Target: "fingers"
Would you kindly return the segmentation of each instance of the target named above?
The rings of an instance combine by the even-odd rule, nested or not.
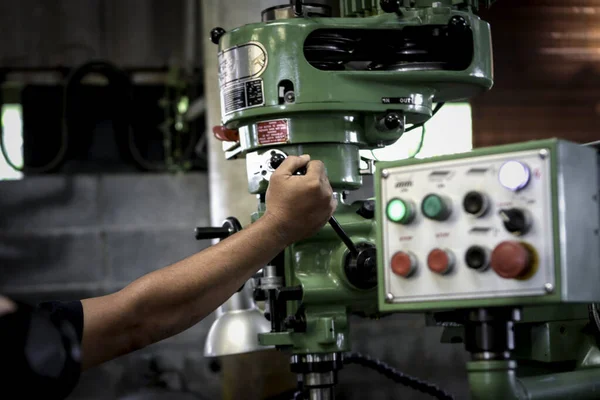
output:
[[[332,199],[330,205],[330,218],[333,216],[336,210],[338,205],[338,201],[334,198],[332,196]]]
[[[310,161],[310,155],[303,155],[299,157],[297,156],[288,156],[279,167],[275,170],[274,174],[287,175],[292,175],[298,170],[306,166]]]
[[[310,161],[308,164],[306,175],[310,177],[317,178],[321,181],[323,181],[326,176],[325,166],[324,166],[323,162],[315,160],[316,161]]]

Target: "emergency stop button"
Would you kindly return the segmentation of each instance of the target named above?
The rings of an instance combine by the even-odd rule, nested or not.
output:
[[[454,266],[455,262],[454,256],[450,250],[442,249],[437,248],[431,251],[428,256],[427,261],[428,266],[431,271],[442,275],[446,274],[450,272]]]
[[[532,252],[527,246],[520,242],[516,241],[506,241],[499,244],[492,252],[490,263],[492,269],[501,277],[507,279],[517,279],[525,277],[532,269],[534,262],[534,258]]]
[[[395,274],[402,277],[407,278],[414,274],[418,267],[418,261],[414,254],[407,252],[400,251],[394,254],[391,261],[391,268],[394,273]]]

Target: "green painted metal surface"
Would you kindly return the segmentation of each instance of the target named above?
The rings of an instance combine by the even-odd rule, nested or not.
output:
[[[259,44],[266,54],[264,71],[255,77],[263,80],[265,105],[223,114],[223,123],[232,129],[244,127],[265,119],[290,118],[301,115],[303,119],[311,117],[309,113],[327,113],[332,120],[354,112],[363,115],[384,112],[389,109],[400,110],[406,112],[408,124],[422,122],[431,116],[433,102],[457,100],[472,97],[493,87],[491,37],[489,25],[471,13],[459,11],[450,7],[407,9],[401,19],[389,14],[366,18],[298,18],[248,25],[232,30],[220,39],[219,49],[223,51],[251,43]],[[308,62],[304,54],[304,42],[311,33],[319,29],[400,29],[407,26],[432,25],[446,25],[455,14],[465,18],[472,28],[475,52],[471,65],[463,71],[325,71],[317,69]],[[291,104],[281,104],[278,89],[279,83],[287,80],[293,83],[295,101]],[[414,99],[413,104],[386,104],[381,101],[385,97],[410,97]],[[318,141],[323,132],[313,131],[309,142]],[[363,122],[365,126],[371,123],[367,117]],[[251,146],[252,140],[241,146]],[[252,150],[252,146],[243,149]]]
[[[467,363],[468,379],[472,400],[502,400],[527,399],[526,394],[517,379],[516,370],[517,364],[513,361],[476,361]]]
[[[548,363],[556,363],[568,361],[576,361],[580,356],[579,352],[581,348],[587,349],[587,337],[585,333],[585,328],[588,323],[587,319],[582,320],[568,321],[558,321],[530,324],[517,324],[515,328],[515,350],[514,354],[516,358]]]
[[[358,150],[377,148],[392,144],[402,136],[402,130],[382,130],[377,126],[389,111],[402,112],[407,124],[424,122],[431,116],[434,102],[448,101],[471,98],[493,86],[491,38],[489,25],[471,13],[448,7],[406,9],[401,18],[387,14],[364,18],[299,18],[247,25],[231,31],[220,39],[219,50],[225,54],[252,43],[264,52],[263,67],[250,79],[261,80],[264,105],[228,112],[224,106],[223,123],[229,128],[239,130],[240,142],[236,150],[229,153],[227,157],[245,157],[273,148],[290,150],[289,154],[306,153],[325,162],[329,177],[335,189],[352,190],[359,188],[362,183],[359,173]],[[463,71],[438,70],[428,71],[330,71],[317,69],[308,62],[304,53],[304,44],[308,36],[318,30],[334,29],[343,30],[400,30],[407,27],[438,25],[445,27],[453,16],[464,17],[473,30],[474,55],[471,64]],[[260,128],[267,121],[286,121],[287,127],[284,139],[265,141],[261,137]],[[263,193],[268,182],[249,174],[249,188],[251,193]],[[283,82],[289,82],[294,98],[293,103],[282,102],[280,89]],[[387,104],[384,98],[410,99],[409,103]],[[223,72],[228,70],[226,56],[221,63]],[[355,145],[351,147],[332,148],[331,144]]]
[[[525,388],[528,395],[527,399],[536,400],[563,400],[567,399],[586,400],[596,400],[600,398],[600,369],[590,369],[588,370],[579,370],[571,372],[552,374],[523,378],[520,381],[521,385]]]
[[[600,369],[583,369],[559,373],[543,374],[525,377],[517,377],[517,364],[513,361],[478,361],[467,363],[468,377],[472,400],[550,400],[581,399],[590,400],[600,398]]]
[[[589,316],[587,304],[562,304],[560,305],[527,307],[523,307],[522,311],[521,322],[524,323],[534,323],[560,321],[569,321],[587,319]]]
[[[557,201],[558,195],[557,178],[557,165],[558,139],[549,139],[477,149],[467,153],[456,154],[425,159],[413,159],[397,161],[376,163],[377,170],[375,175],[376,195],[377,202],[376,209],[376,221],[383,221],[385,217],[385,204],[382,204],[381,191],[381,172],[388,168],[421,164],[440,161],[457,160],[486,155],[493,155],[519,151],[538,149],[547,149],[550,153],[552,181],[552,209],[553,215],[555,259],[555,289],[552,294],[541,296],[523,296],[497,297],[485,299],[468,299],[433,301],[422,301],[391,304],[386,302],[383,273],[386,264],[382,252],[378,252],[378,297],[379,309],[383,312],[401,312],[438,310],[449,310],[472,307],[522,306],[559,304],[561,300],[561,286],[560,275],[561,256],[558,217],[558,206]],[[383,234],[382,229],[377,229],[377,248],[383,248]]]
[[[295,315],[300,302],[305,310],[307,326],[306,332],[268,333],[260,335],[260,343],[267,345],[287,346],[295,353],[324,353],[350,351],[348,314],[355,313],[370,316],[378,315],[376,289],[365,290],[354,287],[348,280],[344,271],[344,261],[348,254],[348,250],[330,226],[326,225],[313,237],[290,246],[286,251],[285,275],[287,287],[301,285],[303,290],[303,299],[299,302],[289,302],[288,307],[288,315]],[[356,212],[361,204],[357,203],[352,205],[341,204],[334,215],[355,244],[366,243],[375,244],[375,220],[362,218]]]

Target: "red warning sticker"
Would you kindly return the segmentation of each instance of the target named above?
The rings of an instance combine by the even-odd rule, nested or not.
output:
[[[259,145],[270,145],[274,144],[287,143],[289,139],[289,131],[288,120],[282,119],[284,120],[275,120],[257,123],[257,131],[258,141]]]

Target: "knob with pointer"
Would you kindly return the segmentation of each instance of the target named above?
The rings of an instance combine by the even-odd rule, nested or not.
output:
[[[499,211],[499,215],[501,219],[506,230],[511,233],[517,236],[521,236],[527,233],[531,226],[531,218],[529,212],[525,210],[517,208],[509,208],[507,209],[503,209]]]

